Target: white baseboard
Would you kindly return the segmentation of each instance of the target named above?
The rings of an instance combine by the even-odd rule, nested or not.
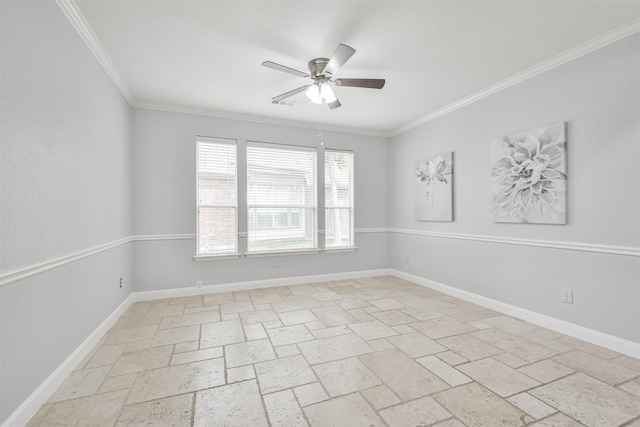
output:
[[[370,270],[334,273],[315,275],[289,277],[250,281],[211,285],[206,285],[199,288],[195,287],[178,288],[163,290],[134,292],[132,295],[134,301],[140,301],[198,295],[204,294],[267,288],[281,286],[286,286],[309,283],[343,280],[388,275],[392,275],[392,269],[377,269],[375,270]]]
[[[26,425],[29,421],[46,402],[57,389],[67,378],[77,366],[84,359],[127,309],[133,300],[131,293],[57,368],[49,376],[9,417],[0,427],[14,427]]]
[[[222,292],[254,289],[328,281],[344,280],[367,277],[371,277],[391,274],[391,269],[378,269],[352,272],[348,272],[303,276],[231,283],[227,284],[204,286],[200,288],[194,287],[131,293],[57,368],[9,417],[0,427],[11,427],[24,426],[48,400],[55,391],[95,346],[104,335],[115,323],[126,310],[132,302],[148,300]]]
[[[265,288],[318,282],[344,280],[387,275],[392,275],[441,292],[556,331],[636,358],[640,358],[640,344],[521,308],[398,270],[389,268],[383,269],[302,276],[231,283],[225,284],[152,291],[132,292],[47,379],[16,410],[0,427],[24,426],[36,413],[75,368],[89,353],[126,310],[132,302],[203,294]]]
[[[444,293],[482,306],[561,333],[636,358],[640,358],[640,343],[627,340],[542,314],[456,288],[418,276],[391,268],[391,274],[395,276]]]

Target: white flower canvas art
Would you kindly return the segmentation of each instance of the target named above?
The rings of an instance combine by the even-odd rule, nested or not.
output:
[[[414,175],[416,180],[415,187],[415,214],[416,220],[423,221],[453,221],[453,152],[448,152],[420,160],[415,163]]]
[[[494,222],[554,224],[566,224],[566,186],[567,182],[565,122],[559,122],[544,127],[503,137],[492,141],[491,145],[492,167],[492,209]]]

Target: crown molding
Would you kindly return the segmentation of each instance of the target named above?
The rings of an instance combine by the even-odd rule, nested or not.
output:
[[[226,112],[211,109],[192,107],[183,107],[161,104],[141,103],[135,102],[131,104],[134,108],[193,115],[247,122],[316,131],[318,130],[318,123],[301,122],[282,120],[260,116],[249,115]],[[323,132],[332,132],[384,138],[388,138],[392,135],[387,132],[370,131],[361,129],[332,126],[327,126],[326,123],[323,127]]]
[[[390,132],[389,136],[393,137],[464,107],[548,71],[630,36],[640,31],[640,19],[636,19],[622,26],[601,35],[513,75],[509,77],[436,110],[416,120],[410,122]]]
[[[443,107],[433,111],[422,117],[388,132],[339,127],[325,126],[324,131],[387,138],[393,137],[492,95],[564,64],[637,33],[640,32],[640,19],[636,19],[626,24],[592,39],[480,90]],[[135,102],[122,76],[80,12],[74,0],[56,0],[56,2],[120,92],[130,105],[135,108],[195,115],[302,129],[317,130],[317,124],[311,123],[281,120],[259,116],[246,115],[201,108]]]
[[[280,120],[259,116],[246,115],[220,111],[211,109],[192,107],[184,107],[172,105],[146,103],[138,102],[134,99],[124,79],[82,14],[74,0],[55,0],[89,49],[131,107],[135,108],[193,115],[279,126],[301,129],[315,130],[319,129],[317,123],[310,123]],[[390,137],[390,133],[370,131],[361,129],[324,126],[324,131],[386,138]]]
[[[55,0],[87,46],[107,74],[128,103],[133,106],[135,102],[122,76],[97,38],[82,14],[73,0]]]

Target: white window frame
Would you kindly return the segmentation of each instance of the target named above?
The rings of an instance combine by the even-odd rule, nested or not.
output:
[[[218,259],[237,258],[240,256],[238,246],[238,228],[239,224],[238,219],[238,147],[237,140],[224,138],[197,136],[196,139],[196,254],[193,258],[197,261],[212,259]],[[234,184],[235,204],[201,204],[199,195],[200,193],[200,158],[199,151],[200,144],[209,144],[230,145],[234,147],[235,155],[235,165]],[[200,241],[201,237],[200,222],[200,208],[232,208],[235,212],[235,224],[234,247],[232,251],[224,252],[200,252]]]
[[[355,158],[354,152],[350,150],[333,149],[327,148],[324,151],[325,154],[324,159],[324,181],[325,213],[325,223],[324,225],[325,231],[324,235],[325,239],[325,252],[352,250],[356,250],[355,241],[355,229],[354,225],[355,221],[354,204],[354,180]],[[350,198],[348,207],[342,206],[333,206],[331,200],[328,200],[326,195],[327,186],[331,185],[327,171],[327,152],[345,153],[350,154],[350,175],[349,180]],[[333,213],[333,211],[340,209],[349,209],[349,245],[333,246],[329,247],[326,245],[327,239],[327,226],[328,220]]]
[[[248,257],[265,256],[285,254],[298,254],[319,253],[318,240],[318,160],[317,149],[313,147],[253,141],[247,141],[246,148],[246,168],[247,220],[247,251],[245,255]],[[268,204],[250,204],[249,199],[249,180],[250,166],[249,164],[250,150],[254,147],[314,153],[313,167],[314,169],[312,176],[314,181],[313,196],[314,203],[312,207],[312,247],[299,249],[293,248],[286,248],[271,250],[250,250],[252,233],[259,232],[256,227],[252,227],[250,210],[254,208],[275,209],[283,208],[288,209],[307,209],[311,207],[304,205]],[[300,221],[303,229],[305,225],[304,219],[301,217]],[[291,229],[287,231],[293,233]]]

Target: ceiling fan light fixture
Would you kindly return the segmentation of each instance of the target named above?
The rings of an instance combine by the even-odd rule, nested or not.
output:
[[[305,94],[310,101],[317,104],[322,104],[322,98],[321,89],[319,85],[317,84],[311,84],[305,92]]]
[[[309,86],[305,93],[307,97],[312,102],[317,104],[330,103],[336,101],[336,97],[328,83],[323,82],[321,83],[315,83]]]
[[[333,91],[328,83],[324,83],[320,85],[320,90],[321,96],[324,102],[329,103],[333,102],[337,99]]]

